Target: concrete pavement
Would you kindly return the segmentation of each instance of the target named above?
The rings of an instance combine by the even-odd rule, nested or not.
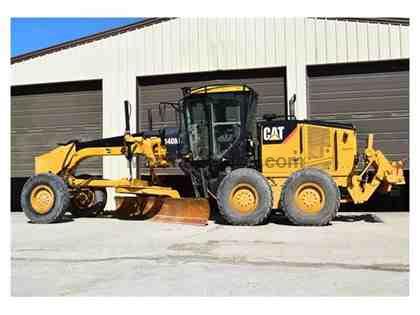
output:
[[[128,221],[109,218],[83,218],[63,223],[44,225],[29,224],[22,213],[12,213],[12,296],[143,296],[147,295],[208,296],[252,295],[314,296],[403,296],[408,295],[409,279],[409,214],[405,212],[392,213],[374,213],[377,218],[361,213],[341,213],[329,227],[298,227],[289,225],[281,218],[275,218],[267,225],[252,227],[240,227],[216,224],[212,222],[206,227],[135,221]],[[378,217],[384,223],[374,223]]]

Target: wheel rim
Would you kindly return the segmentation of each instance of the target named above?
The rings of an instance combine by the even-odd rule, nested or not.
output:
[[[51,210],[54,204],[55,198],[53,190],[48,186],[46,185],[38,185],[32,190],[30,198],[32,207],[37,214],[44,214]]]
[[[92,206],[94,206],[93,205],[95,201],[95,193],[91,190],[85,190],[80,192],[73,198],[74,205],[80,209],[86,209]]]
[[[323,190],[321,186],[316,183],[306,183],[299,186],[296,192],[295,197],[295,201],[298,208],[302,211],[306,213],[314,214],[320,212],[324,206],[325,202],[325,195]]]
[[[234,188],[230,194],[229,198],[230,206],[236,211],[242,214],[246,213],[250,213],[256,210],[258,203],[259,199],[258,194],[254,187],[248,184],[238,184]]]

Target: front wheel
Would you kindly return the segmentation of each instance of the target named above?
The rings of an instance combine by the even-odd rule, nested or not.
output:
[[[224,177],[219,186],[217,192],[217,197],[218,207],[221,214],[228,222],[234,225],[257,225],[263,223],[268,217],[272,209],[272,193],[270,185],[264,176],[256,170],[248,168],[241,168],[233,171]]]
[[[60,220],[68,209],[70,202],[70,195],[66,184],[61,177],[53,174],[46,174],[33,175],[25,184],[22,190],[21,197],[21,206],[25,214],[30,221],[34,223],[52,223]]]

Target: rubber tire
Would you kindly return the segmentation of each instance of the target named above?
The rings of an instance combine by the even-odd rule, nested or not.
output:
[[[107,194],[106,189],[96,189],[94,190],[96,203],[91,207],[87,208],[80,208],[76,206],[72,201],[71,203],[71,207],[70,211],[74,217],[95,217],[99,215],[104,209],[106,205],[107,201]]]
[[[34,223],[46,224],[60,221],[70,205],[70,196],[68,188],[66,184],[62,178],[54,174],[44,173],[45,174],[40,174],[30,177],[23,187],[21,195],[21,206],[25,214],[30,221]],[[54,204],[51,210],[44,214],[37,213],[32,207],[30,199],[31,191],[38,185],[46,185],[50,187],[54,194]]]
[[[320,169],[312,168],[304,168],[292,174],[286,181],[283,187],[281,195],[281,206],[286,216],[293,224],[303,226],[323,226],[329,224],[331,220],[335,217],[340,206],[340,192],[335,182],[330,175]],[[323,208],[316,214],[311,214],[305,213],[299,210],[295,203],[294,196],[298,187],[305,182],[314,182],[321,186],[325,195],[325,203]]]
[[[227,222],[233,225],[246,225],[251,226],[264,223],[270,215],[272,208],[273,200],[271,187],[266,178],[259,172],[250,168],[240,168],[234,170],[223,178],[217,190],[217,202],[220,213]],[[259,196],[259,203],[256,211],[246,215],[242,215],[230,207],[229,200],[229,196],[233,188],[240,183],[246,183],[254,187]]]

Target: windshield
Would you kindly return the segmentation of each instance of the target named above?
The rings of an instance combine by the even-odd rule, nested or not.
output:
[[[232,146],[234,141],[240,136],[241,116],[241,104],[243,103],[244,95],[235,93],[224,93],[222,94],[208,94],[208,103],[212,117],[212,127],[211,129],[213,142],[212,143],[212,149],[215,157],[219,158]]]
[[[186,110],[185,117],[185,127],[186,133],[183,135],[188,142],[194,160],[206,160],[210,158],[220,158],[231,148],[235,141],[240,136],[241,128],[241,111],[242,105],[247,103],[249,93],[239,93],[220,93],[197,95],[190,96],[184,99],[184,105]]]
[[[195,160],[205,160],[209,158],[209,120],[206,109],[205,104],[205,98],[202,96],[194,96],[188,98],[184,100],[184,105],[186,109],[186,115],[185,119],[186,133],[185,137]]]

